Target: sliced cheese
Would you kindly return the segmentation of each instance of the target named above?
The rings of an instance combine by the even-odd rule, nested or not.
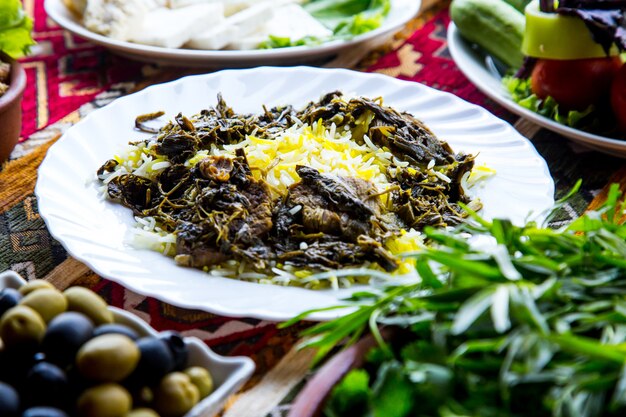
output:
[[[166,7],[173,8],[178,8],[196,4],[205,4],[209,3],[216,4],[222,4],[225,12],[225,16],[230,16],[243,10],[254,6],[266,0],[167,0]]]
[[[250,8],[256,5],[261,2],[258,0],[222,0],[225,8],[225,16],[231,16],[248,8]]]
[[[152,11],[145,16],[141,23],[132,34],[130,40],[137,43],[168,48],[179,48],[203,31],[206,27],[210,27],[219,24],[223,19],[223,6],[218,3],[208,3],[206,4],[198,4],[175,9],[160,8]]]
[[[220,26],[216,27],[210,27],[192,38],[186,45],[186,47],[197,49],[221,49],[240,38],[245,37],[258,30],[267,20],[271,19],[276,2],[272,1],[264,1],[226,18]]]
[[[286,4],[274,10],[274,15],[270,21],[266,24],[267,29],[270,35],[281,37],[288,37],[294,40],[300,39],[309,36],[322,38],[331,36],[334,33],[306,11],[304,8],[297,4]]]
[[[240,38],[228,45],[228,49],[253,49],[257,48],[259,44],[267,40],[270,35],[283,38],[289,38],[294,41],[307,37],[326,38],[332,36],[332,31],[322,24],[299,5],[291,3],[285,4],[275,9],[272,18],[253,34]]]
[[[223,4],[223,1],[217,0],[167,0],[166,5],[169,8],[175,9],[176,8],[181,8],[193,5],[200,4]]]
[[[185,45],[186,48],[212,50],[218,50],[223,48],[230,43],[239,37],[239,31],[238,27],[230,24],[223,23],[204,31],[194,37],[188,42]]]
[[[146,14],[162,6],[158,0],[88,0],[84,14],[84,24],[86,28],[94,32],[119,40],[127,41],[138,24],[140,24]]]

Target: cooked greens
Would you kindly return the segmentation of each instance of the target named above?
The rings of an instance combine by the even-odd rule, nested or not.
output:
[[[427,228],[424,233],[437,244],[415,254],[421,281],[354,294],[353,299],[359,305],[354,312],[343,317],[308,329],[305,333],[313,337],[307,346],[319,348],[319,359],[344,339],[354,341],[369,327],[380,341],[380,348],[371,353],[365,370],[352,372],[336,388],[327,405],[327,416],[382,416],[389,417],[420,416],[499,416],[564,416],[591,417],[623,415],[626,408],[626,313],[624,301],[626,286],[626,227],[623,223],[626,204],[616,183],[609,191],[606,203],[597,210],[588,212],[567,226],[554,230],[532,223],[517,227],[506,220],[486,221],[477,215],[450,231]],[[390,345],[380,338],[378,325],[400,326],[405,332]]]
[[[397,254],[407,247],[400,244],[410,231],[430,226],[456,225],[465,217],[459,203],[470,203],[462,186],[474,164],[474,156],[454,153],[447,143],[439,141],[423,123],[406,113],[400,113],[374,100],[359,97],[346,100],[340,92],[333,92],[297,111],[290,106],[266,109],[260,114],[238,114],[219,97],[217,105],[190,118],[180,114],[149,139],[133,144],[133,162],[120,157],[108,161],[97,172],[109,198],[131,209],[142,225],[148,225],[163,238],[172,240],[164,251],[174,256],[178,264],[203,269],[228,268],[241,278],[259,279],[277,274],[289,275],[291,283],[319,271],[370,265],[392,272],[402,266]],[[154,131],[148,124],[159,112],[138,117],[135,126],[147,132]],[[409,240],[408,249],[416,249],[415,241]]]

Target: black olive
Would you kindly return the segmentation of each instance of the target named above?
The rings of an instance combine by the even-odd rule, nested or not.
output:
[[[0,382],[0,416],[7,417],[17,417],[20,407],[20,402],[19,397],[17,392],[14,388],[7,384]]]
[[[94,337],[100,336],[106,334],[120,334],[125,335],[134,340],[140,339],[136,331],[129,327],[121,324],[113,323],[111,324],[104,324],[96,327],[94,331]]]
[[[21,417],[68,417],[68,415],[63,411],[56,408],[50,407],[35,407],[25,410]]]
[[[5,288],[0,291],[0,316],[4,314],[7,310],[17,305],[23,297],[21,293],[17,290],[12,288]]]
[[[175,365],[173,354],[165,340],[152,337],[146,337],[138,340],[136,343],[140,351],[140,360],[135,370],[128,380],[129,385],[145,386],[146,385],[153,385],[157,383],[168,373],[174,370]]]
[[[26,403],[30,406],[54,406],[63,408],[69,404],[69,387],[67,375],[60,367],[48,362],[39,362],[32,367],[27,376],[24,392]]]
[[[73,398],[77,398],[84,390],[92,387],[98,383],[88,379],[81,375],[76,366],[70,366],[67,370],[66,374],[68,379],[68,395]]]
[[[19,389],[22,387],[25,382],[27,373],[36,362],[39,355],[36,353],[32,353],[31,349],[8,349],[6,350],[0,351],[0,380],[10,384]]]
[[[167,331],[159,334],[159,339],[163,340],[167,343],[169,348],[173,355],[174,361],[174,370],[180,371],[184,369],[187,365],[188,357],[189,353],[187,345],[186,345],[182,336],[180,333],[173,331]]]
[[[45,353],[48,360],[63,367],[72,364],[77,352],[83,344],[92,338],[94,329],[92,321],[83,314],[75,312],[65,312],[54,318],[49,324],[42,343],[42,348]]]

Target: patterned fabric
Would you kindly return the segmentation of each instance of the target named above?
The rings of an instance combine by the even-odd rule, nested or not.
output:
[[[294,350],[302,326],[279,331],[273,323],[252,319],[237,319],[178,308],[135,293],[99,277],[82,264],[70,258],[61,245],[50,236],[37,210],[37,201],[33,194],[37,169],[51,143],[70,126],[88,113],[133,90],[186,75],[189,70],[161,69],[115,57],[102,49],[75,38],[62,31],[46,18],[42,0],[24,0],[26,10],[35,17],[35,36],[39,43],[35,55],[24,60],[29,81],[23,104],[24,115],[23,140],[12,155],[12,160],[0,172],[0,271],[12,269],[27,279],[45,278],[61,288],[71,285],[82,285],[94,289],[114,305],[134,313],[158,329],[176,329],[188,336],[198,336],[220,354],[252,356],[257,365],[257,371],[242,395],[231,399],[227,417],[285,416],[290,404],[308,376],[308,355]],[[446,9],[411,22],[406,30],[383,52],[371,54],[358,68],[428,85],[450,92],[488,109],[511,123],[531,140],[546,160],[555,179],[558,197],[567,192],[580,177],[584,179],[583,190],[559,214],[554,226],[565,224],[591,204],[598,204],[609,181],[626,182],[626,170],[617,170],[623,165],[621,160],[574,147],[564,138],[519,119],[486,98],[462,75],[450,57],[446,42],[446,30],[449,20]],[[280,397],[268,400],[268,392],[280,392]]]
[[[59,120],[82,105],[91,101],[99,94],[109,89],[112,84],[137,80],[141,74],[141,64],[126,60],[107,53],[103,53],[101,48],[73,36],[62,30],[47,17],[41,0],[24,0],[24,6],[27,13],[34,18],[34,37],[38,44],[34,49],[36,55],[22,60],[29,80],[24,96],[23,107],[24,112],[22,134],[23,141],[34,132]]]

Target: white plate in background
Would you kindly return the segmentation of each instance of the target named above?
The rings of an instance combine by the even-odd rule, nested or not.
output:
[[[184,66],[204,66],[216,68],[237,67],[260,65],[272,65],[299,64],[338,54],[342,52],[359,46],[368,41],[389,36],[400,29],[418,13],[422,0],[391,0],[391,8],[381,27],[348,40],[336,40],[313,46],[301,46],[261,50],[201,50],[166,48],[139,44],[112,39],[89,30],[83,26],[79,18],[66,7],[62,0],[45,0],[44,7],[49,17],[62,27],[72,33],[109,49],[116,54],[141,61],[171,65]]]
[[[227,316],[247,316],[278,321],[288,319],[305,310],[335,305],[354,290],[312,290],[259,284],[212,276],[199,270],[176,266],[174,260],[156,252],[134,248],[125,243],[125,236],[134,223],[130,209],[102,199],[94,186],[89,184],[97,169],[130,141],[142,139],[147,135],[133,130],[135,115],[164,110],[170,120],[179,112],[189,115],[216,104],[216,95],[220,91],[229,105],[239,112],[260,112],[263,104],[269,106],[292,104],[297,108],[327,92],[338,90],[369,97],[383,96],[386,105],[411,113],[423,121],[442,139],[448,141],[454,150],[478,154],[477,164],[485,163],[497,173],[474,191],[484,204],[482,215],[488,218],[507,217],[520,224],[532,212],[536,215],[553,205],[554,185],[545,162],[527,139],[523,137],[510,125],[481,108],[448,93],[441,92],[417,83],[399,80],[379,74],[370,74],[346,70],[303,67],[261,67],[248,70],[228,70],[206,75],[186,77],[170,83],[153,86],[134,94],[118,99],[106,107],[95,111],[71,128],[50,149],[39,170],[36,192],[40,213],[52,235],[59,240],[71,255],[90,266],[94,271],[135,291],[182,307],[199,309]],[[333,311],[313,314],[312,320],[330,319],[341,313]]]

